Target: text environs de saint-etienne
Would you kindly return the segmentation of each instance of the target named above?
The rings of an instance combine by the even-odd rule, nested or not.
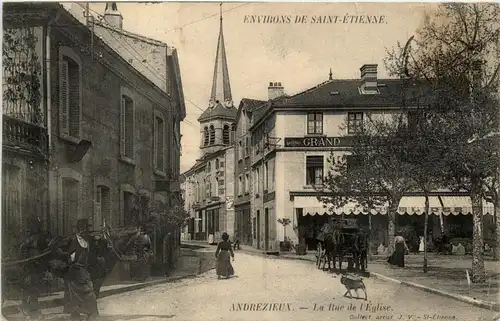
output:
[[[344,15],[268,15],[245,15],[243,21],[245,23],[260,24],[286,24],[299,23],[322,24],[386,24],[387,20],[385,15],[352,15],[346,14]]]

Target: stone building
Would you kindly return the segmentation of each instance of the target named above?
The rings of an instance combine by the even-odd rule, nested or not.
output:
[[[41,119],[46,120],[37,128],[46,141],[38,143],[46,153],[45,180],[37,180],[38,185],[45,182],[43,187],[39,187],[39,197],[45,196],[44,203],[36,203],[27,196],[23,196],[29,207],[38,208],[48,230],[55,235],[66,235],[72,233],[77,219],[88,219],[94,231],[98,231],[106,224],[115,227],[134,225],[145,218],[136,216],[133,208],[135,198],[152,201],[161,201],[170,205],[180,201],[179,174],[180,140],[179,123],[185,116],[185,109],[176,50],[170,46],[137,36],[136,43],[123,38],[119,41],[121,46],[130,47],[138,43],[154,43],[163,56],[162,76],[165,84],[155,83],[124,56],[116,44],[95,33],[81,21],[73,9],[54,3],[13,3],[4,6],[4,12],[16,34],[26,32],[26,18],[39,29],[39,52],[41,68],[38,74],[41,81]],[[9,211],[3,211],[3,217],[22,217],[10,209],[9,204],[15,203],[10,196],[3,193],[2,200]],[[137,48],[137,58],[152,64]],[[36,180],[38,176],[24,174],[25,179]],[[160,258],[164,253],[155,245],[155,251]],[[4,127],[4,137],[11,135]],[[29,106],[26,111],[39,110]],[[158,238],[156,245],[160,245],[163,241]]]
[[[190,169],[183,174],[183,188],[185,192],[185,202],[186,210],[190,212],[191,217],[187,232],[191,239],[206,240],[211,243],[220,240],[221,233],[226,232],[233,236],[234,226],[233,186],[234,164],[234,127],[237,111],[233,104],[228,69],[223,32],[222,16],[221,16],[212,87],[208,107],[198,119],[200,126],[200,150],[202,155]]]
[[[241,244],[252,245],[251,214],[251,204],[252,184],[258,184],[258,178],[255,183],[252,178],[251,163],[251,157],[250,129],[252,112],[267,102],[258,100],[243,98],[240,103],[236,119],[235,133],[234,170],[234,187],[235,227],[235,239],[239,240]]]
[[[387,205],[366,210],[354,203],[328,212],[317,199],[318,193],[316,187],[321,187],[323,178],[331,168],[330,159],[331,153],[336,161],[349,154],[350,146],[349,137],[355,135],[367,117],[386,117],[391,114],[401,112],[400,79],[382,79],[378,77],[377,65],[368,64],[360,67],[360,79],[333,79],[330,72],[330,79],[314,87],[291,96],[285,96],[280,88],[275,91],[274,98],[253,112],[249,130],[251,134],[251,167],[255,183],[251,197],[252,229],[254,247],[268,251],[278,251],[280,243],[284,240],[284,227],[276,221],[280,218],[291,219],[286,235],[295,243],[307,244],[310,251],[316,247],[315,234],[330,215],[356,218],[358,224],[371,231],[373,246],[381,244],[388,245],[387,223]],[[472,227],[470,198],[466,192],[453,192],[445,189],[431,192],[429,224],[435,236],[445,231],[452,237],[454,226]],[[424,198],[420,191],[404,194],[399,205],[396,226],[400,227],[423,228]],[[407,100],[408,108],[412,108],[424,100],[421,93],[415,86]],[[483,212],[486,216],[493,211],[491,204],[485,202]]]

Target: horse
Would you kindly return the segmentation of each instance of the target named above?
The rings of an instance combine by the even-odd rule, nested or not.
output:
[[[333,262],[333,270],[336,266],[336,258],[340,259],[339,260],[339,271],[343,270],[342,269],[343,253],[342,246],[343,248],[344,237],[339,229],[333,229],[331,232],[326,234],[323,242],[324,246],[324,256],[325,260],[323,264],[323,270],[325,267],[327,261],[329,270],[331,270],[331,266],[330,263]]]
[[[362,271],[364,272],[367,266],[367,256],[369,244],[369,239],[367,233],[361,230],[355,233],[354,240],[354,249],[353,253],[354,257],[355,267],[357,271]]]

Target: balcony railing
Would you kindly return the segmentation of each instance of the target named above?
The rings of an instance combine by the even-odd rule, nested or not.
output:
[[[33,152],[40,153],[46,156],[48,149],[48,138],[47,129],[39,126],[4,114],[3,117],[3,145],[27,150]]]

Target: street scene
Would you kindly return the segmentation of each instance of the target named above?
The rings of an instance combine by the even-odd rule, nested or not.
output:
[[[2,203],[1,279],[2,317],[6,320],[444,320],[483,321],[500,320],[500,157],[500,4],[491,3],[261,3],[110,2],[11,2],[3,4]]]

